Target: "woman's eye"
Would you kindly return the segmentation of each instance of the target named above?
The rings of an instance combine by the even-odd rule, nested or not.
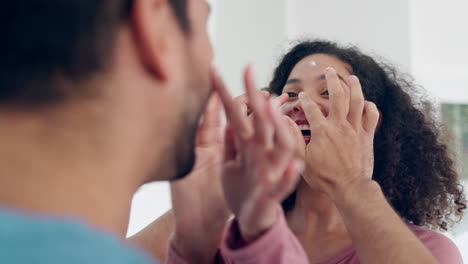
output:
[[[294,98],[298,97],[298,94],[294,92],[288,92],[285,94],[287,94],[289,98]]]
[[[329,94],[328,90],[325,91],[320,94],[323,96],[329,96]]]

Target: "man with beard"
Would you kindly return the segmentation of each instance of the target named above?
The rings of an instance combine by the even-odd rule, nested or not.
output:
[[[263,253],[281,262],[306,263],[305,255],[279,213],[279,203],[293,187],[302,163],[294,157],[295,147],[284,120],[274,111],[270,101],[261,96],[252,83],[251,73],[246,74],[247,88],[255,114],[255,126],[238,112],[217,75],[210,74],[212,53],[206,29],[209,7],[204,0],[121,0],[105,1],[83,0],[45,0],[39,1],[18,0],[4,2],[1,9],[0,116],[1,136],[0,160],[2,171],[0,178],[0,262],[5,263],[148,263],[150,258],[127,245],[123,240],[127,227],[132,196],[140,186],[148,182],[180,179],[190,172],[195,162],[195,137],[199,121],[215,84],[222,97],[231,123],[228,135],[228,147],[222,168],[225,181],[226,201],[237,218],[225,239],[220,236],[214,241],[204,241],[203,234],[192,227],[209,225],[210,217],[187,216],[187,205],[197,208],[197,197],[204,195],[197,186],[173,185],[173,194],[176,229],[170,247],[170,263],[188,261],[199,263],[213,260],[217,252],[200,255],[198,246],[219,243],[224,248],[222,255],[225,259],[253,263],[265,263],[269,259],[259,258],[250,249],[261,243],[273,243],[272,251]],[[210,125],[219,111],[215,95],[200,129]],[[211,158],[202,151],[206,135],[202,133],[198,136],[197,159],[200,167]],[[283,158],[267,158],[274,148],[281,148],[285,154]],[[244,148],[234,149],[234,141],[247,143]],[[227,218],[228,212],[222,211],[219,216]]]

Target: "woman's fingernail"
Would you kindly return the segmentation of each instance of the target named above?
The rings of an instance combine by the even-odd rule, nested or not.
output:
[[[348,76],[348,82],[351,83],[355,83],[359,82],[359,80],[357,76],[353,75],[352,74],[349,78]]]
[[[326,73],[331,74],[336,73],[335,69],[331,67],[327,67],[325,70]]]

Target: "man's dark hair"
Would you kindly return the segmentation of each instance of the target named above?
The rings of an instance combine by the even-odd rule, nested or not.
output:
[[[355,47],[342,47],[334,43],[326,41],[305,41],[298,44],[283,57],[275,71],[269,89],[271,93],[281,94],[287,80],[295,65],[305,57],[315,54],[324,54],[333,56],[351,66],[353,74],[360,78],[366,100],[374,102],[382,113],[382,122],[375,136],[374,147],[375,161],[374,166],[373,179],[379,183],[387,199],[402,218],[412,224],[445,230],[454,222],[453,216],[461,217],[466,206],[466,200],[451,158],[448,153],[447,146],[441,142],[439,126],[429,114],[423,113],[422,109],[418,109],[415,99],[419,89],[409,78],[404,78],[390,65],[378,62]],[[295,193],[283,202],[284,211],[289,211],[295,206]]]
[[[170,2],[175,14],[182,29],[187,33],[190,29],[190,24],[188,16],[188,9],[187,0],[170,0]]]
[[[131,11],[133,0],[113,0],[109,1],[89,0],[15,0],[2,3],[0,19],[0,33],[2,38],[0,42],[0,107],[18,107],[34,110],[35,107],[61,102],[73,95],[80,95],[92,93],[97,91],[83,91],[83,88],[66,91],[60,82],[64,80],[78,84],[100,72],[105,71],[111,60],[113,49],[119,26],[127,20]],[[190,28],[186,12],[186,0],[169,0],[181,27],[186,31]]]

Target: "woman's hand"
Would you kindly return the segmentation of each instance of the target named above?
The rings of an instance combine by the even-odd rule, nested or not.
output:
[[[360,263],[415,263],[439,263],[432,254],[407,226],[389,204],[378,184],[372,180],[374,158],[373,151],[374,134],[379,121],[379,112],[373,103],[365,102],[359,80],[353,76],[349,78],[347,84],[341,82],[333,69],[326,69],[326,76],[330,99],[330,109],[328,117],[324,117],[317,105],[304,92],[300,96],[301,103],[311,128],[311,140],[306,149],[306,159],[308,170],[305,177],[310,185],[317,186],[327,194],[334,202],[351,238],[358,255]]]
[[[327,194],[333,200],[342,199],[346,191],[358,190],[360,185],[371,181],[374,163],[373,144],[374,135],[379,119],[379,113],[375,105],[370,102],[365,102],[360,82],[354,75],[350,77],[347,84],[341,82],[334,69],[328,68],[325,73],[330,97],[329,101],[330,105],[329,114],[326,118],[316,103],[305,92],[299,95],[300,101],[311,129],[311,142],[307,145],[305,154],[307,166],[305,179],[309,185],[318,187]]]
[[[226,201],[236,216],[243,237],[246,242],[252,241],[270,228],[277,219],[280,203],[295,187],[299,177],[299,172],[303,166],[303,162],[295,156],[297,150],[297,146],[294,136],[290,132],[288,122],[294,122],[287,117],[282,117],[271,99],[267,99],[254,85],[251,70],[247,69],[245,75],[245,84],[249,106],[253,113],[252,117],[247,117],[245,109],[239,108],[239,103],[232,99],[218,75],[214,73],[214,80],[215,86],[224,104],[229,124],[226,134],[224,162],[222,168],[222,180]],[[280,102],[285,100],[285,96],[278,98]]]
[[[220,244],[224,228],[231,213],[225,202],[221,184],[221,167],[224,144],[224,129],[221,116],[222,105],[218,96],[215,92],[210,99],[199,127],[196,140],[196,163],[191,173],[181,180],[171,183],[171,192],[175,225],[172,243],[185,258],[200,263],[208,263],[212,261]]]

